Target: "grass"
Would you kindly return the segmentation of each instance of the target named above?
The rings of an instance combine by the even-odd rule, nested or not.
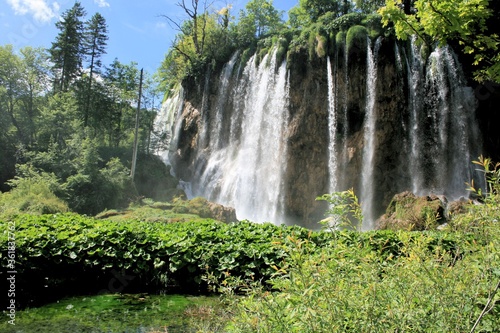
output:
[[[136,220],[146,222],[161,222],[165,223],[188,222],[195,222],[204,221],[208,218],[213,220],[217,215],[210,209],[210,202],[206,199],[201,197],[197,197],[190,200],[186,200],[181,198],[175,198],[170,202],[156,202],[149,198],[143,198],[138,202],[130,204],[128,208],[121,210],[106,210],[95,216],[99,219],[105,219],[113,221],[125,221]]]
[[[69,298],[37,308],[25,309],[16,313],[15,326],[7,323],[7,316],[0,324],[0,332],[7,333],[75,333],[117,333],[142,332],[146,333],[163,332],[176,333],[198,332],[200,327],[213,325],[213,317],[220,317],[219,311],[223,308],[218,297],[170,295],[148,295],[144,294],[130,295],[117,295],[103,295]]]

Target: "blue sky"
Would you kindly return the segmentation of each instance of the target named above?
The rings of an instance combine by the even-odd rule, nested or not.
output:
[[[154,73],[163,59],[172,42],[176,32],[161,15],[166,15],[181,20],[185,18],[182,11],[176,4],[180,0],[80,0],[87,13],[87,19],[97,12],[101,13],[107,21],[109,32],[108,53],[103,60],[104,64],[108,65],[116,58],[123,63],[134,61],[138,63],[139,68],[143,68],[150,73]],[[41,47],[49,48],[58,33],[55,24],[63,12],[73,6],[75,0],[0,0],[0,45],[13,44],[16,49],[26,46]],[[228,3],[233,4],[233,14],[237,14],[246,4],[247,0],[222,0],[214,2],[214,9],[221,8]],[[287,11],[299,1],[291,0],[275,0],[274,4],[276,8]]]

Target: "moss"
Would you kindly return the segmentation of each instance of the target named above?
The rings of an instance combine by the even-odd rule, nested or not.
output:
[[[327,55],[328,49],[328,40],[326,37],[319,35],[317,36],[316,37],[316,54],[319,58],[323,58]]]
[[[313,59],[315,55],[316,43],[316,35],[311,32],[308,37],[307,48],[308,52],[308,56],[309,60],[311,60]]]
[[[335,42],[337,46],[341,46],[341,47],[345,46],[346,39],[346,35],[345,31],[340,31],[336,34],[335,38]]]
[[[179,332],[193,332],[198,322],[214,319],[201,317],[201,309],[211,309],[220,308],[219,312],[223,309],[218,297],[196,297],[177,295],[119,294],[121,295],[103,295],[67,298],[41,307],[23,310],[16,313],[15,331],[5,319],[0,325],[0,332],[34,332],[41,333],[64,332],[92,332],[96,333],[107,332],[164,332],[168,331]]]
[[[388,207],[385,214],[378,223],[380,229],[401,230],[411,231],[418,230],[431,230],[436,228],[438,224],[444,222],[444,208],[443,204],[439,198],[435,196],[430,196],[418,197],[408,191],[395,195]]]
[[[277,43],[278,47],[277,53],[276,55],[277,59],[277,63],[280,64],[284,61],[286,56],[287,56],[288,46],[289,45],[288,40],[284,38],[280,38]]]
[[[346,46],[349,51],[354,47],[362,50],[366,49],[367,45],[368,30],[364,26],[356,25],[349,29],[346,35]]]
[[[241,64],[242,65],[244,66],[255,53],[256,52],[256,48],[255,45],[253,45],[248,48],[244,50],[241,54],[240,60]]]
[[[256,59],[256,65],[259,66],[262,61],[269,52],[269,48],[266,48],[266,47],[259,50],[258,51]]]
[[[332,33],[329,34],[328,43],[329,55],[333,55],[336,48],[336,34]]]

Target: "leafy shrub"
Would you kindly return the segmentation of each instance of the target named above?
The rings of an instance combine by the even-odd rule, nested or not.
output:
[[[14,216],[18,214],[49,214],[67,212],[69,211],[68,205],[54,194],[54,190],[57,191],[59,187],[55,176],[45,173],[40,173],[33,169],[27,166],[20,166],[22,177],[17,177],[9,182],[12,189],[8,192],[4,193],[0,193],[0,216]]]
[[[68,294],[95,292],[108,288],[111,280],[117,281],[116,275],[131,277],[127,282],[127,288],[137,291],[156,291],[177,288],[191,291],[206,291],[209,284],[218,287],[229,276],[245,280],[267,282],[276,272],[275,267],[281,266],[289,260],[290,248],[296,245],[292,240],[302,241],[311,253],[325,247],[363,248],[382,258],[401,256],[403,248],[400,234],[391,233],[321,232],[312,232],[304,228],[257,224],[245,221],[234,224],[226,224],[210,220],[200,220],[196,222],[174,223],[127,221],[114,222],[71,214],[57,214],[37,216],[23,215],[10,220],[15,225],[16,245],[16,268],[22,289],[17,295],[17,300],[26,306],[27,300],[37,300],[58,297]],[[431,234],[427,246],[451,253],[456,253],[456,243],[443,234]],[[8,246],[7,221],[0,221],[0,259],[6,267]]]
[[[335,230],[341,228],[350,228],[356,225],[361,225],[363,218],[361,207],[357,197],[352,189],[331,194],[326,194],[320,197],[315,200],[326,201],[330,204],[330,207],[325,214],[330,217],[325,220],[326,227]]]
[[[349,13],[333,20],[327,21],[325,22],[327,31],[339,31],[346,30],[352,27],[353,26],[361,24],[362,20],[366,17],[366,15],[361,13]]]
[[[247,298],[232,298],[235,314],[229,326],[229,332],[308,332],[312,333],[331,332],[469,332],[478,317],[479,332],[496,332],[500,324],[500,299],[495,293],[495,284],[500,278],[500,255],[493,248],[500,246],[497,229],[496,240],[485,248],[477,248],[458,259],[457,255],[443,250],[440,246],[430,246],[435,240],[428,234],[398,233],[401,255],[396,257],[376,255],[371,248],[362,243],[353,246],[341,243],[312,252],[304,240],[294,239],[295,247],[285,247],[289,260],[278,268],[270,283],[275,291],[270,292],[254,282],[244,286],[253,292]],[[237,286],[242,281],[227,280]],[[473,245],[469,243],[461,245],[465,247]]]

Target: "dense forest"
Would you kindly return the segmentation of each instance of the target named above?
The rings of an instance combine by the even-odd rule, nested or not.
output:
[[[108,29],[105,18],[99,12],[87,19],[85,8],[77,1],[55,25],[59,32],[49,49],[30,47],[15,51],[10,44],[0,48],[0,114],[2,118],[0,136],[0,189],[4,192],[14,189],[24,198],[35,183],[44,198],[53,197],[61,205],[77,212],[94,214],[106,208],[121,207],[140,195],[155,196],[134,187],[129,178],[134,140],[140,71],[137,63],[123,64],[116,57],[112,64],[103,64],[101,58],[106,52]],[[142,91],[142,101],[138,126],[138,149],[143,160],[151,160],[153,153],[167,146],[169,133],[156,133],[153,124],[161,102],[170,89],[181,83],[199,79],[207,69],[221,67],[236,50],[241,50],[243,60],[256,53],[262,58],[273,45],[278,47],[278,57],[292,59],[297,54],[307,54],[310,60],[326,56],[337,38],[353,26],[359,27],[345,39],[348,46],[363,36],[391,35],[404,39],[415,34],[423,44],[449,43],[455,46],[464,58],[471,77],[481,82],[499,82],[497,25],[499,7],[496,2],[480,0],[459,2],[447,1],[392,1],[302,0],[288,12],[288,21],[283,20],[285,15],[274,7],[271,0],[252,0],[236,15],[230,5],[218,9],[204,1],[178,2],[187,19],[180,22],[166,15],[163,17],[179,32],[156,75],[146,74]],[[2,201],[11,200],[4,196]]]
[[[103,65],[101,58],[106,52],[108,29],[105,18],[98,13],[89,18],[80,2],[76,2],[73,7],[64,13],[56,26],[59,32],[50,49],[25,47],[17,51],[10,45],[0,46],[0,115],[1,119],[0,152],[0,188],[3,192],[13,188],[12,196],[2,196],[4,210],[25,204],[24,210],[30,211],[30,206],[41,205],[36,210],[46,213],[69,209],[81,213],[95,214],[106,208],[123,206],[141,194],[129,179],[136,122],[137,103],[139,94],[140,70],[135,62],[124,64],[116,58],[111,64]],[[166,145],[166,133],[155,133],[153,123],[162,99],[151,74],[145,73],[142,88],[142,100],[138,122],[138,144],[141,170],[149,163],[148,169],[161,169],[162,163],[157,163],[151,155]]]

